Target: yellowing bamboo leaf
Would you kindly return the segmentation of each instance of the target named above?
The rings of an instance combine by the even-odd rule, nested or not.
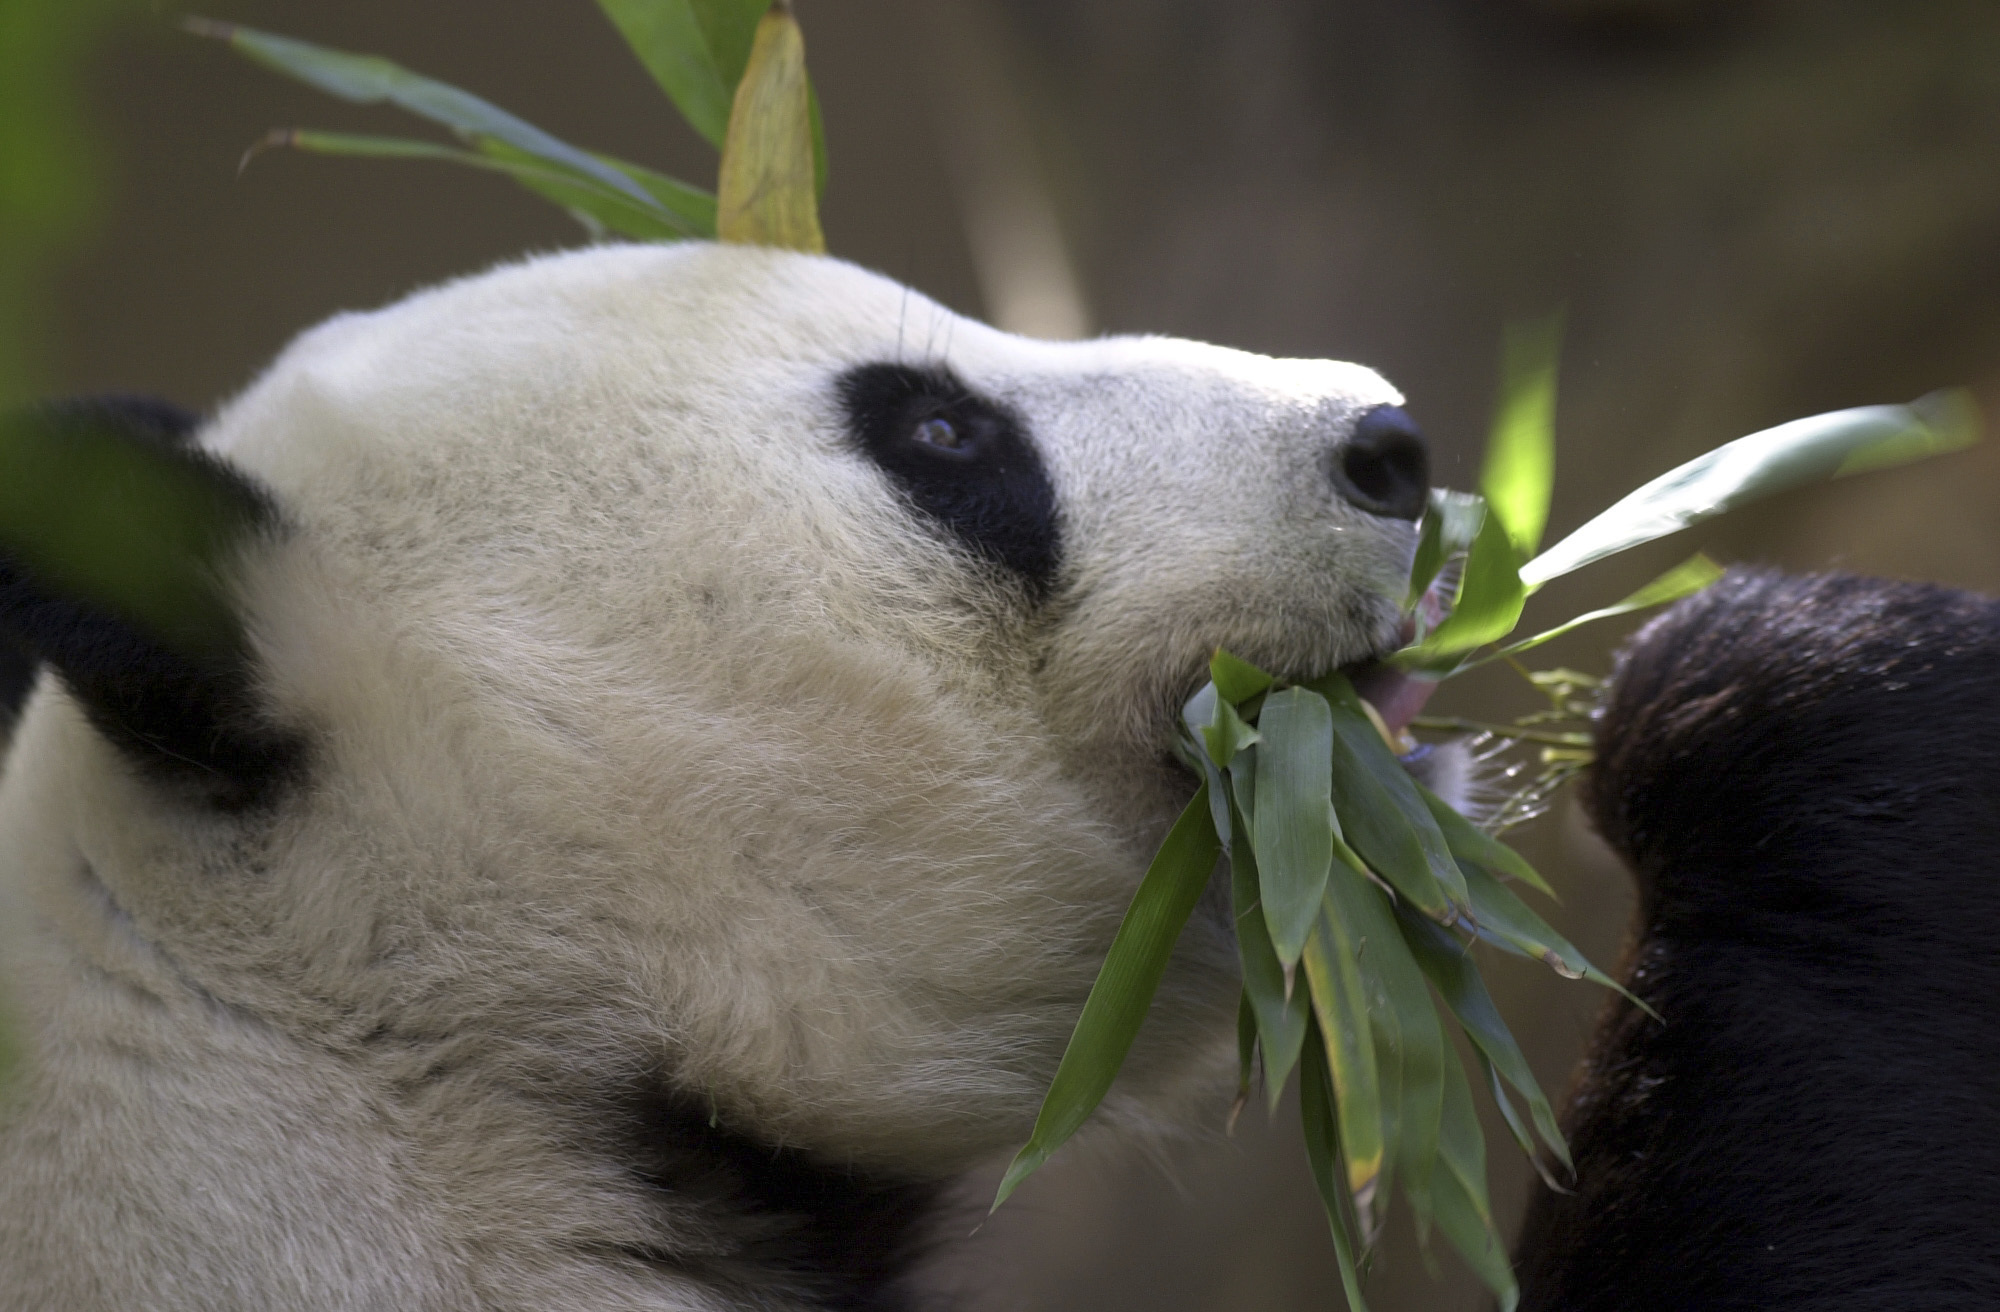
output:
[[[1360,948],[1352,926],[1328,914],[1323,902],[1312,933],[1306,942],[1301,959],[1334,1086],[1334,1108],[1346,1169],[1350,1200],[1361,1228],[1364,1248],[1372,1239],[1376,1191],[1383,1171],[1384,1147],[1378,1064],[1358,958]]]
[[[827,249],[818,218],[811,104],[805,69],[804,41],[788,0],[775,0],[759,24],[750,59],[736,92],[722,155],[718,192],[718,237],[723,241],[822,253]]]

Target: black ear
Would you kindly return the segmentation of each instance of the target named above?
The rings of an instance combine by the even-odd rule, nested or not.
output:
[[[36,664],[52,668],[101,730],[145,769],[227,807],[260,799],[299,758],[298,741],[270,726],[261,713],[243,630],[225,582],[228,567],[247,542],[281,527],[272,501],[244,476],[189,443],[196,419],[161,402],[111,396],[0,417],[0,634],[16,652],[11,665],[0,663],[0,695],[25,695]]]

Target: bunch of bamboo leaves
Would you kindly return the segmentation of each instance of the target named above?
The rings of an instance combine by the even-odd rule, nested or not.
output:
[[[1154,858],[1117,933],[1030,1135],[1003,1178],[995,1207],[1080,1128],[1108,1091],[1143,1020],[1180,932],[1226,852],[1241,971],[1239,1106],[1258,1067],[1272,1109],[1295,1068],[1309,1161],[1328,1215],[1348,1304],[1363,1309],[1357,1272],[1399,1186],[1424,1240],[1439,1229],[1508,1309],[1518,1297],[1505,1245],[1493,1222],[1472,1082],[1484,1087],[1522,1151],[1559,1188],[1536,1143],[1564,1170],[1569,1154],[1550,1106],[1468,953],[1475,941],[1542,962],[1563,976],[1618,987],[1527,905],[1509,883],[1551,891],[1524,859],[1415,781],[1397,758],[1400,744],[1341,672],[1292,685],[1218,650],[1207,683],[1184,706],[1180,756],[1201,782]],[[1390,661],[1431,680],[1522,653],[1586,623],[1688,596],[1722,573],[1698,554],[1621,601],[1509,644],[1526,597],[1547,580],[1785,488],[1952,450],[1974,441],[1978,422],[1964,393],[1940,393],[1913,405],[1860,408],[1800,420],[1729,443],[1644,485],[1539,555],[1552,484],[1557,328],[1553,319],[1510,331],[1480,495],[1436,491],[1422,525],[1407,598],[1418,636]],[[1587,735],[1548,733],[1556,760],[1537,785],[1545,790],[1589,761]],[[1552,700],[1551,719],[1575,714],[1588,676],[1553,670],[1532,676]],[[1474,1065],[1469,1075],[1448,1032],[1456,1024]]]
[[[805,71],[803,39],[788,0],[599,0],[600,7],[687,122],[720,151],[717,190],[710,192],[630,161],[578,148],[467,91],[413,72],[379,56],[354,54],[232,24],[190,18],[189,30],[222,39],[248,58],[339,98],[363,104],[388,103],[449,130],[458,143],[299,129],[274,130],[257,148],[285,146],[323,155],[452,162],[500,174],[570,212],[594,238],[611,234],[641,240],[706,238],[824,252],[816,205],[826,182],[826,156],[817,101]]]

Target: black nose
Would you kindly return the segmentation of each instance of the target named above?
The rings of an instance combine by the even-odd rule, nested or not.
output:
[[[1332,480],[1343,497],[1365,511],[1389,517],[1417,521],[1425,510],[1429,485],[1427,444],[1412,418],[1402,408],[1385,404],[1365,412],[1356,423],[1350,438],[1336,452]]]

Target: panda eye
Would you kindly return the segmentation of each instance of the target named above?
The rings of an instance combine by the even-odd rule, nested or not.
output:
[[[956,460],[970,460],[978,454],[978,446],[973,437],[943,417],[931,417],[916,424],[911,433],[911,439],[915,444],[939,455]]]

